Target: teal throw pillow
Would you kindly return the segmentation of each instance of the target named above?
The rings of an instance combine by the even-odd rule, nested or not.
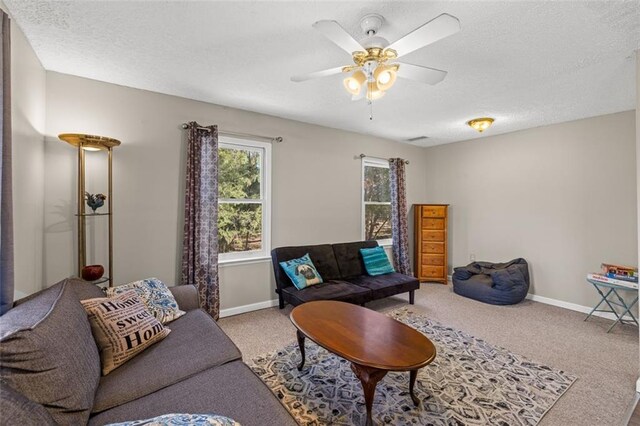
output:
[[[363,248],[359,250],[362,256],[367,273],[371,276],[381,275],[395,272],[394,268],[391,264],[387,255],[383,247],[378,246],[374,248]]]
[[[290,260],[288,261],[280,262],[280,265],[298,290],[301,290],[309,286],[323,282],[322,278],[316,269],[308,253],[299,258]]]

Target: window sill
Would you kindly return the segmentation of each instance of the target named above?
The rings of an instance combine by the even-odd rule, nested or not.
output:
[[[271,262],[271,257],[267,256],[262,256],[260,257],[256,257],[240,259],[219,260],[218,264],[220,267],[235,266],[249,265],[250,264]]]

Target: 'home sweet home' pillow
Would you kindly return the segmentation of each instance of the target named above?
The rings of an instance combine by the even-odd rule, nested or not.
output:
[[[178,305],[174,297],[168,288],[163,282],[156,278],[149,278],[116,287],[107,288],[106,295],[110,297],[132,290],[136,292],[148,309],[161,324],[166,324],[182,316],[186,313],[179,309]]]
[[[161,340],[169,334],[170,330],[162,325],[147,309],[145,305],[135,291],[129,291],[111,298],[98,298],[80,301],[88,314],[93,334],[99,349],[103,375],[107,374],[151,345]]]

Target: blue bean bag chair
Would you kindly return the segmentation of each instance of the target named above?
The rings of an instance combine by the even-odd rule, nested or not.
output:
[[[529,278],[528,265],[525,259],[520,258],[504,263],[474,262],[464,267],[456,267],[452,276],[454,292],[459,295],[483,302],[496,305],[507,305],[519,303],[527,296],[529,288]]]

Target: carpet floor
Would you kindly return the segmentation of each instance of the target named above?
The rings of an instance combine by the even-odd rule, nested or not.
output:
[[[638,328],[628,325],[618,326],[610,333],[605,333],[611,321],[595,317],[584,323],[584,314],[527,300],[515,306],[498,306],[488,305],[455,295],[449,286],[434,284],[423,284],[416,294],[415,312],[501,347],[539,363],[570,372],[579,378],[546,415],[539,425],[619,425],[623,423],[626,412],[634,397],[635,382],[638,376]],[[238,346],[247,360],[280,348],[295,341],[295,330],[288,317],[291,307],[281,310],[273,308],[221,319],[219,324]],[[399,296],[366,304],[370,308],[384,313],[407,305],[407,296]]]
[[[416,409],[409,395],[409,375],[405,372],[388,372],[377,385],[371,413],[375,424],[446,426],[453,425],[484,426],[491,425],[534,426],[566,391],[576,379],[572,374],[532,362],[520,356],[437,322],[406,307],[392,311],[388,315],[426,335],[437,348],[437,356],[432,363],[418,371],[414,394],[420,402],[420,407]],[[300,349],[295,343],[247,362],[252,369],[282,402],[302,426],[336,425],[335,426],[365,425],[366,412],[361,384],[351,369],[349,362],[311,342],[306,345],[308,362],[300,372],[296,368],[300,360]]]

